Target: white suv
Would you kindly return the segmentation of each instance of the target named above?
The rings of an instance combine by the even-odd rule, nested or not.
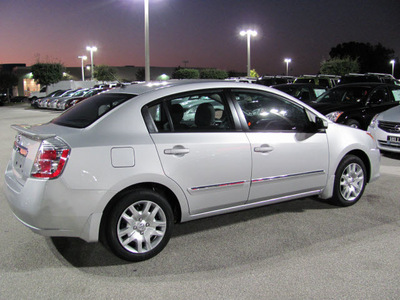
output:
[[[116,255],[127,260],[138,261],[150,258],[160,252],[166,245],[171,235],[173,224],[234,211],[315,195],[339,205],[350,206],[359,200],[367,183],[378,178],[380,155],[375,142],[367,132],[329,122],[324,116],[296,99],[276,90],[259,85],[221,81],[209,82],[174,81],[161,83],[139,84],[112,90],[87,99],[48,123],[34,126],[13,125],[17,132],[10,161],[5,174],[5,189],[9,204],[17,218],[34,231],[45,236],[63,236],[78,237],[89,242],[105,240]]]

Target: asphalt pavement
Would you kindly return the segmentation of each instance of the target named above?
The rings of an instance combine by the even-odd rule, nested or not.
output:
[[[186,223],[177,225],[169,244],[159,255],[150,260],[139,263],[128,263],[115,257],[99,243],[89,244],[75,238],[46,238],[33,233],[14,218],[3,194],[4,175],[0,181],[0,299],[81,299],[85,298],[108,299],[322,299],[398,299],[400,294],[400,155],[386,155],[382,155],[381,176],[379,180],[368,185],[362,198],[356,205],[346,208],[335,207],[324,202],[309,198]],[[15,133],[9,126],[15,123],[45,123],[60,113],[36,110],[22,104],[0,108],[0,170],[4,171],[10,155]]]

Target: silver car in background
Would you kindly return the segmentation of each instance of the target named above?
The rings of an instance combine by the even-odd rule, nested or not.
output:
[[[140,84],[115,89],[92,97],[80,103],[48,123],[39,125],[12,125],[17,132],[10,161],[5,172],[5,191],[10,206],[16,217],[33,231],[46,236],[63,236],[78,237],[88,242],[102,241],[107,243],[115,254],[126,260],[139,261],[153,257],[165,247],[171,235],[173,224],[310,196],[318,196],[340,206],[351,206],[360,199],[367,183],[379,178],[380,153],[375,141],[367,132],[330,122],[322,115],[302,102],[279,91],[264,86],[224,81],[182,81]]]
[[[400,106],[396,106],[379,114],[375,115],[370,124],[368,130],[373,136],[377,141],[379,149],[383,151],[387,151],[391,152],[400,153]]]

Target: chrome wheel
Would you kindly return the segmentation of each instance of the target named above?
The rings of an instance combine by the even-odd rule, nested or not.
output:
[[[126,260],[133,261],[142,261],[150,258],[158,254],[167,245],[173,229],[174,217],[170,204],[164,196],[152,190],[144,189],[139,189],[129,192],[120,198],[106,216],[107,220],[107,225],[105,231],[108,244],[113,252],[120,257]]]
[[[340,192],[343,198],[347,201],[354,201],[360,195],[363,190],[364,184],[364,173],[363,169],[359,164],[355,163],[350,163],[344,170],[341,176],[340,181]]]
[[[117,226],[117,233],[119,241],[124,248],[130,252],[135,253],[145,253],[155,248],[162,240],[166,232],[167,225],[167,221],[165,213],[159,205],[151,201],[143,200],[144,201],[139,201],[127,207],[120,217]]]
[[[366,169],[364,162],[358,157],[354,155],[349,154],[344,157],[340,163],[336,171],[333,195],[332,194],[331,202],[336,205],[343,206],[349,206],[355,204],[361,197],[365,189],[365,187],[368,181]]]

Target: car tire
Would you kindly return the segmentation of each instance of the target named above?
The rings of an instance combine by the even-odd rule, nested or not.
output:
[[[110,248],[116,255],[125,260],[136,262],[146,260],[153,257],[163,250],[170,238],[172,232],[174,221],[173,212],[171,206],[165,198],[159,194],[151,190],[136,190],[122,197],[120,201],[111,209],[106,230],[107,241]]]
[[[333,197],[331,198],[331,202],[336,205],[341,206],[350,206],[356,203],[361,197],[364,191],[367,182],[366,169],[364,164],[362,160],[358,157],[354,155],[346,155],[339,164],[335,176],[334,188]]]
[[[360,124],[357,120],[351,119],[347,121],[346,122],[345,124],[350,127],[355,128],[360,128]]]

